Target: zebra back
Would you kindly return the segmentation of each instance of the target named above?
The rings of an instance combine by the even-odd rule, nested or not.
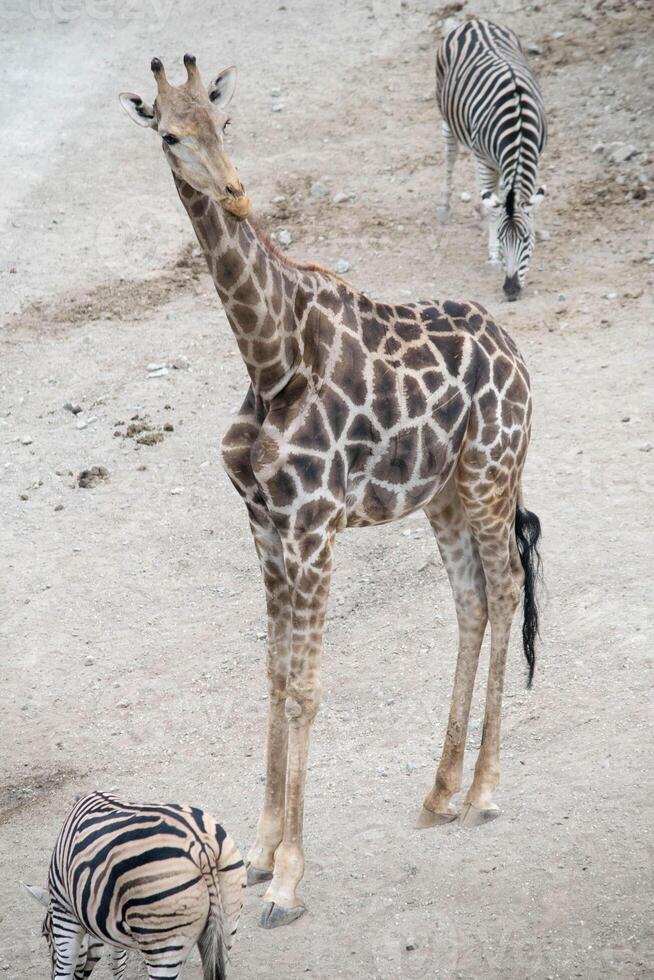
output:
[[[469,148],[489,166],[499,172],[509,207],[513,199],[527,202],[534,192],[540,155],[545,145],[547,133],[545,111],[541,93],[528,65],[520,42],[514,32],[482,19],[473,19],[452,30],[441,43],[436,60],[437,98],[444,120],[458,140]]]
[[[230,949],[241,909],[245,875],[244,864],[236,845],[214,818],[198,808],[179,804],[147,805],[126,803],[104,793],[94,793],[80,800],[69,814],[57,841],[50,866],[49,887],[52,910],[74,915],[88,933],[113,946],[138,949],[147,954],[149,944],[161,947],[181,932],[200,935],[209,927],[216,956]],[[223,976],[220,971],[206,976]]]

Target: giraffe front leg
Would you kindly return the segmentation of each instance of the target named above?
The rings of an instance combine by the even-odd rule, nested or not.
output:
[[[292,922],[304,912],[304,902],[296,892],[304,873],[303,829],[304,795],[311,728],[320,703],[320,666],[324,620],[331,576],[333,532],[325,530],[284,539],[285,556],[293,609],[292,652],[287,683],[285,709],[288,726],[288,747],[283,838],[275,854],[274,875],[265,895],[261,924],[264,928],[272,928]]]
[[[287,580],[281,539],[263,503],[248,503],[252,531],[260,561],[265,585],[268,621],[267,654],[267,668],[269,704],[266,758],[266,784],[263,808],[258,821],[256,839],[246,858],[248,885],[272,879],[275,852],[283,837],[288,727],[285,709],[291,646],[292,612],[291,599]]]

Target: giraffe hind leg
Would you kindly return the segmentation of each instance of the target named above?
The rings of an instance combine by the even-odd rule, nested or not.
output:
[[[451,802],[452,796],[461,789],[464,752],[472,697],[480,650],[487,621],[487,608],[484,576],[478,549],[473,537],[456,489],[452,485],[448,492],[439,494],[424,510],[435,533],[438,545],[450,582],[455,602],[459,635],[459,644],[453,691],[445,740],[433,787],[426,797],[417,822],[418,829],[450,823],[458,815]]]

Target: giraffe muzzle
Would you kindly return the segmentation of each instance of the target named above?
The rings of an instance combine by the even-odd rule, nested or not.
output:
[[[226,185],[226,194],[220,199],[220,203],[224,210],[240,220],[247,218],[251,211],[251,204],[250,200],[246,194],[242,184],[240,182],[236,185],[230,184]]]

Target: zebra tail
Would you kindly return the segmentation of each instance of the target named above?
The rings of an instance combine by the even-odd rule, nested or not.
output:
[[[215,899],[212,903],[206,927],[199,941],[204,974],[204,980],[225,980],[226,972],[226,964],[237,928],[243,904],[243,895],[247,883],[244,861],[232,838],[225,834],[222,828],[218,827],[220,850],[216,866],[212,869],[215,886]]]
[[[203,972],[203,980],[225,980],[226,974],[225,947],[223,934],[222,911],[219,904],[212,904],[205,928],[198,942],[201,957]]]

